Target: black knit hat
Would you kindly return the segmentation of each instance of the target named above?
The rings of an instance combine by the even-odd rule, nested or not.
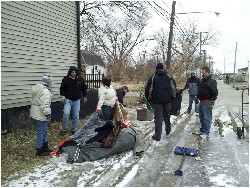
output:
[[[156,69],[163,69],[164,67],[165,66],[161,63],[159,63],[156,65]]]
[[[78,71],[77,67],[73,66],[72,66],[69,68],[68,75],[70,75],[72,71],[76,71],[76,72],[78,75]]]

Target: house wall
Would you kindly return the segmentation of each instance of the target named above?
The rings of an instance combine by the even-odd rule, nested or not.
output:
[[[74,1],[2,1],[1,4],[1,130],[15,130],[19,128],[24,129],[34,127],[34,122],[29,116],[30,103],[31,95],[30,90],[33,85],[36,85],[44,73],[50,73],[53,77],[52,93],[53,97],[51,106],[52,110],[52,121],[61,121],[63,110],[63,106],[60,101],[60,94],[59,90],[62,78],[67,75],[70,66],[74,66],[78,67],[77,23],[77,3]],[[89,100],[87,104],[81,103],[80,119],[93,113],[96,107],[98,99],[97,95],[97,91],[87,91]]]
[[[7,130],[8,132],[15,131],[16,131],[20,129],[24,130],[35,129],[35,125],[33,120],[29,115],[30,106],[23,106],[21,107],[17,107],[1,110],[1,131]],[[87,103],[83,103],[82,99],[81,102],[81,107],[80,109],[79,118],[82,119],[91,114],[95,111],[97,105],[98,99],[98,95],[97,90],[90,90],[92,91],[87,91],[88,98],[88,102]],[[63,115],[63,104],[60,102],[53,102],[51,105],[52,114],[51,115],[52,122],[61,122]]]
[[[1,109],[5,109],[30,105],[30,88],[38,82],[44,73],[50,73],[53,77],[53,82],[52,89],[53,97],[52,102],[60,101],[59,89],[62,78],[66,75],[70,66],[77,66],[77,5],[75,1],[2,1],[1,4],[1,87]]]

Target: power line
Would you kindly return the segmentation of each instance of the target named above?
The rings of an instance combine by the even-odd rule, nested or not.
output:
[[[241,53],[248,61],[249,59],[249,57],[243,53],[238,49],[237,51]]]
[[[154,3],[155,5],[164,12],[168,14],[168,16],[171,16],[171,14],[166,10],[160,6],[155,2]],[[168,19],[169,19],[169,18],[168,17]]]
[[[166,17],[169,19],[168,17],[169,16],[171,16],[171,15],[167,10],[160,6],[156,3],[154,2],[155,5],[163,11],[164,11]],[[175,28],[178,29],[180,34],[183,35],[181,34],[185,34],[185,33],[182,28],[176,20],[177,23],[175,25],[175,23],[173,24],[177,27]],[[169,15],[167,16],[166,13]],[[166,5],[165,2],[164,4]]]
[[[166,17],[168,19],[170,18],[168,18],[161,12],[156,8],[149,2],[147,2],[151,7],[152,9],[153,7],[154,12],[158,14],[158,15],[164,19],[164,22],[165,20],[168,24],[168,20],[167,22]],[[160,14],[161,14],[161,15],[160,16]]]
[[[147,2],[151,7],[154,11],[155,12],[167,22],[166,19],[170,20],[168,19],[170,19],[169,16],[170,15],[171,17],[171,14],[165,9],[156,3],[154,2],[153,1],[154,5],[153,5],[149,2]],[[174,25],[176,26],[175,28],[181,36],[182,35],[186,33],[184,31],[178,22]],[[163,4],[166,5],[166,3]]]
[[[174,24],[176,25],[174,26],[176,26],[181,30],[184,35],[185,35],[185,33],[182,28],[179,24],[177,20],[176,20]]]

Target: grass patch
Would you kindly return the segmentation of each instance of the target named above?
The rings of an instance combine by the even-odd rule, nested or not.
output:
[[[43,164],[51,158],[51,156],[41,157],[36,157],[36,134],[35,125],[29,130],[18,130],[14,132],[10,133],[1,136],[1,180],[2,184],[7,182],[11,180],[17,179],[23,176],[27,173],[31,171],[37,166]],[[63,136],[59,136],[59,131],[61,128],[61,123],[55,122],[50,125],[48,131],[48,136],[49,148],[56,149],[60,140],[68,138],[71,134],[71,120],[69,123],[69,130],[67,134]],[[88,117],[79,121],[79,128],[83,126],[86,121]]]

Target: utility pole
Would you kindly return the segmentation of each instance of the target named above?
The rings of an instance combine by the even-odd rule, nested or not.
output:
[[[202,50],[203,52],[204,57],[203,55],[203,62],[205,66],[206,64],[206,50]]]
[[[237,42],[236,42],[235,55],[234,69],[233,80],[233,89],[235,85],[235,75],[236,61],[237,47]]]
[[[224,75],[226,73],[225,68],[226,68],[225,57],[224,55]]]
[[[172,43],[173,33],[174,19],[175,13],[175,9],[176,1],[173,1],[172,6],[171,18],[170,25],[170,29],[168,41],[168,47],[167,56],[166,69],[168,70],[170,68],[171,54]]]
[[[201,48],[202,36],[202,32],[200,32],[200,58],[201,56]]]

